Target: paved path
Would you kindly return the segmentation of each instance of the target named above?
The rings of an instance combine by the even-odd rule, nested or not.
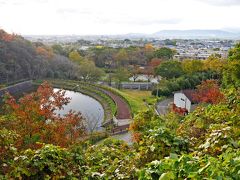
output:
[[[159,115],[163,115],[167,113],[168,112],[168,108],[170,103],[173,102],[173,98],[170,98],[166,99],[157,103],[156,108],[156,109],[159,114]]]
[[[106,94],[109,95],[114,101],[116,104],[117,108],[117,112],[116,117],[118,120],[125,119],[131,119],[131,112],[129,107],[127,103],[119,96],[110,91],[105,90],[101,90]]]
[[[111,136],[111,138],[112,138],[125,141],[127,144],[132,145],[133,144],[132,137],[131,133],[129,132],[125,132],[127,133],[124,133],[116,135]]]
[[[116,135],[111,135],[110,138],[121,140],[125,141],[128,145],[132,145],[133,143],[132,136],[130,132],[123,132],[125,133],[121,133]],[[105,139],[99,141],[95,144],[101,144]]]
[[[129,106],[127,102],[120,96],[110,91],[100,88],[101,91],[111,97],[116,104],[117,109],[117,113],[115,118],[117,122],[117,126],[112,129],[112,134],[121,134],[128,131],[129,125],[131,122],[132,117],[131,115],[131,111]]]

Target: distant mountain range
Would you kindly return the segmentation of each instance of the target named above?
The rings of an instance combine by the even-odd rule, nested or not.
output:
[[[41,39],[48,41],[70,41],[68,42],[74,41],[77,39],[95,40],[98,39],[136,39],[147,38],[168,39],[236,39],[240,39],[240,32],[232,32],[221,30],[164,30],[154,33],[150,34],[138,33],[133,33],[114,35],[29,35],[23,36],[29,40],[34,41]]]
[[[150,35],[150,36],[159,37],[180,38],[239,38],[240,36],[240,34],[239,33],[235,33],[221,30],[163,30],[158,32],[157,32]]]
[[[123,35],[118,35],[119,37],[138,38],[143,38],[147,37],[151,38],[159,38],[164,39],[169,38],[190,39],[200,39],[209,38],[213,39],[216,38],[224,39],[222,38],[231,39],[240,39],[240,33],[228,32],[229,31],[219,30],[163,30],[155,33],[150,34],[132,33],[127,34]]]

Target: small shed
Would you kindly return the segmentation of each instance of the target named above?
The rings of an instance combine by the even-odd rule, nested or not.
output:
[[[186,90],[179,91],[174,93],[174,103],[177,107],[185,109],[187,109],[188,112],[191,112],[194,108],[193,104],[197,102],[195,101],[194,100],[193,95],[195,92],[195,90],[188,89]]]

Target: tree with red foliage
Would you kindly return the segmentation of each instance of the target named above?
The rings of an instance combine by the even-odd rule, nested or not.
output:
[[[203,81],[199,86],[198,84],[196,92],[193,95],[193,99],[198,102],[202,102],[214,104],[217,104],[224,101],[225,98],[223,93],[221,93],[219,86],[216,80],[205,80],[207,81]]]
[[[36,92],[28,94],[23,97],[18,101],[9,94],[6,94],[5,99],[5,110],[13,120],[9,121],[5,126],[6,128],[17,131],[20,136],[17,141],[18,147],[22,148],[26,148],[30,147],[34,148],[37,147],[37,142],[48,143],[65,147],[77,141],[80,137],[84,135],[86,131],[84,120],[81,114],[71,111],[63,117],[59,116],[55,111],[62,109],[65,104],[69,103],[69,98],[65,97],[65,91],[61,90],[54,92],[53,88],[46,82],[39,86]]]
[[[182,115],[183,116],[188,114],[188,110],[185,108],[178,107],[174,104],[172,104],[171,110],[175,113],[179,114],[177,115]]]
[[[155,58],[153,58],[149,63],[149,67],[150,65],[153,69],[154,68],[158,67],[161,63],[161,59]]]

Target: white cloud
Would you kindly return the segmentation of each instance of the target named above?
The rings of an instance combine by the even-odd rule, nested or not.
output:
[[[209,0],[162,0],[86,0],[20,0],[0,0],[0,26],[10,32],[14,32],[22,34],[104,34],[139,33],[152,33],[164,29],[220,29],[225,27],[230,28],[240,28],[240,25],[237,24],[239,14],[240,6],[214,6],[210,4],[218,0]],[[232,4],[237,2],[231,0]],[[218,2],[227,2],[219,0]]]

